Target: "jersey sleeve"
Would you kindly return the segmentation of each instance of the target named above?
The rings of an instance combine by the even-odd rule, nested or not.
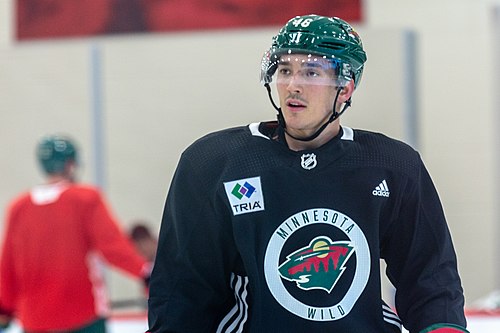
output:
[[[217,181],[204,170],[214,168],[183,154],[171,183],[164,210],[160,232],[158,249],[150,284],[150,292],[148,314],[150,332],[213,332],[224,313],[229,307],[234,298],[229,289],[232,264],[237,252],[234,248],[231,223],[224,218],[222,204],[217,195]]]
[[[439,197],[428,172],[421,161],[419,174],[402,186],[401,191],[402,195],[398,211],[394,214],[389,234],[382,244],[381,253],[387,264],[387,275],[396,288],[396,306],[398,313],[405,326],[411,333],[428,332],[435,332],[424,330],[437,324],[463,328],[465,333],[464,297],[460,279],[457,269],[457,261],[451,237]]]
[[[470,333],[466,329],[460,326],[449,324],[435,324],[419,332],[420,333]]]
[[[147,274],[148,264],[145,258],[138,254],[130,241],[113,217],[110,210],[99,192],[96,192],[85,219],[84,226],[87,235],[92,247],[100,253],[108,263],[138,278],[144,278]]]

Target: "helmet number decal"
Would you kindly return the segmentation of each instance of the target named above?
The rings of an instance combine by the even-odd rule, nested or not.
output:
[[[308,27],[313,20],[314,19],[308,18],[306,19],[302,18],[298,18],[300,19],[293,20],[292,24],[296,27],[300,26],[306,28],[304,27]]]
[[[351,65],[347,63],[342,63],[342,76],[347,77],[345,78],[350,78],[351,76]]]

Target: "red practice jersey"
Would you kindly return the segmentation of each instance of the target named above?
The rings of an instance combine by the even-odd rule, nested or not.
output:
[[[133,246],[118,225],[96,187],[65,183],[39,186],[15,199],[10,205],[7,213],[6,230],[1,259],[0,292],[0,304],[3,309],[13,311],[25,329],[37,331],[71,329],[85,324],[101,316],[105,316],[107,311],[107,300],[102,273],[102,265],[104,261],[137,277],[141,277],[147,266],[146,260],[136,253]]]

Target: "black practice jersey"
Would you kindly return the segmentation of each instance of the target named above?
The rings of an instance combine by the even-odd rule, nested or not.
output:
[[[158,252],[150,284],[149,317],[150,332],[243,332],[259,333],[292,332],[378,333],[401,332],[401,323],[411,332],[417,332],[433,324],[446,323],[465,326],[463,294],[453,245],[438,195],[418,153],[406,144],[377,133],[342,127],[338,136],[317,149],[296,152],[289,149],[274,121],[224,130],[200,138],[182,154],[167,197],[160,234]],[[395,310],[386,305],[381,296],[380,258],[387,263],[386,274],[396,288]]]

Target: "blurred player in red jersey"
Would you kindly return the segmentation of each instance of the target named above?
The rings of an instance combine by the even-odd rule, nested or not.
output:
[[[78,151],[72,140],[63,136],[49,136],[43,138],[37,146],[36,154],[46,178],[45,184],[36,186],[14,199],[8,208],[0,268],[0,310],[4,323],[10,318],[17,318],[26,333],[64,332],[69,333],[106,333],[106,318],[108,311],[108,303],[102,271],[104,261],[144,281],[148,279],[151,266],[147,259],[139,255],[111,213],[100,191],[95,187],[76,183],[78,165]]]

